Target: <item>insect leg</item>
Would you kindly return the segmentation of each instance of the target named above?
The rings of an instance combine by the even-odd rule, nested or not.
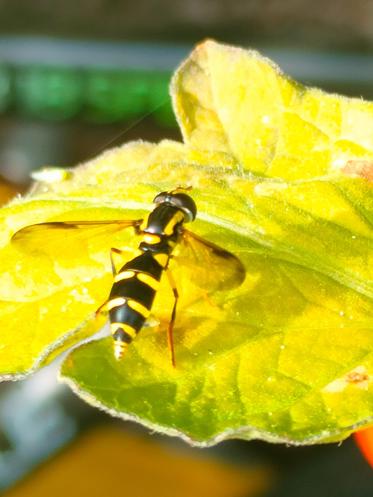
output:
[[[121,250],[117,248],[113,248],[113,246],[110,250],[110,257],[112,269],[113,276],[115,276],[117,275],[117,271],[115,266],[114,257],[114,253],[123,257],[123,254],[126,254],[126,259],[128,259],[128,253],[130,253],[126,250]]]
[[[171,356],[171,360],[173,367],[176,367],[174,347],[173,336],[173,330],[176,317],[176,309],[179,296],[175,281],[169,269],[167,267],[166,271],[167,277],[173,292],[174,298],[174,303],[171,315],[171,318],[168,327],[168,344]]]
[[[125,251],[115,248],[111,248],[110,251],[110,258],[113,276],[116,276],[117,272],[114,261],[113,254],[114,254],[122,255]],[[105,311],[105,307],[107,306],[108,301],[106,301],[95,311],[95,315],[96,317],[103,311]]]
[[[106,307],[108,302],[106,300],[104,303],[99,306],[95,312],[95,318],[97,318],[100,313],[103,312],[107,312],[107,311]]]

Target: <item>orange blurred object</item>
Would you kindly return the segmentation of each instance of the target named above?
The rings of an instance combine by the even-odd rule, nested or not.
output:
[[[153,437],[129,433],[116,427],[100,427],[87,432],[61,453],[43,465],[27,478],[5,493],[6,497],[80,497],[120,497],[124,496],[139,497],[248,497],[262,495],[273,483],[273,472],[264,466],[235,465],[211,456],[205,449],[176,449],[169,445],[162,445]]]
[[[16,187],[12,185],[0,176],[0,205],[2,205],[6,203],[7,202],[19,192],[16,188]]]
[[[370,465],[373,469],[373,427],[356,432],[354,435],[355,441],[359,448]]]

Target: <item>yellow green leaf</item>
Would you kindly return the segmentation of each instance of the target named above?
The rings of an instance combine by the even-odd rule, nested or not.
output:
[[[304,87],[287,77],[275,64],[258,53],[207,41],[197,47],[174,75],[171,88],[174,107],[185,143],[199,150],[224,152],[235,159],[238,170],[250,171],[260,175],[291,180],[313,178],[327,174],[338,174],[349,159],[373,159],[371,130],[373,126],[373,104],[359,98],[353,99],[325,93],[318,89]]]
[[[144,328],[121,362],[114,361],[111,337],[86,343],[70,352],[62,367],[61,377],[86,400],[119,417],[134,420],[168,434],[177,435],[199,445],[209,445],[226,438],[254,438],[291,443],[309,443],[340,440],[373,419],[373,277],[373,220],[372,170],[373,138],[369,132],[373,118],[373,104],[305,88],[282,74],[275,65],[258,54],[209,41],[199,46],[175,73],[171,88],[173,104],[186,143],[164,141],[158,144],[135,142],[108,152],[70,172],[37,183],[29,195],[1,210],[0,299],[4,304],[1,323],[0,371],[5,375],[24,375],[100,326],[93,314],[109,293],[111,281],[110,247],[123,248],[131,258],[139,242],[131,229],[66,238],[63,243],[51,233],[30,252],[8,240],[21,227],[48,220],[138,219],[147,215],[158,192],[189,185],[199,213],[189,229],[237,255],[246,268],[246,280],[237,288],[213,293],[198,287],[198,274],[191,260],[189,269],[171,262],[180,295],[175,330],[176,368],[172,368],[165,335],[173,304],[172,293],[165,280],[154,305],[155,326]]]

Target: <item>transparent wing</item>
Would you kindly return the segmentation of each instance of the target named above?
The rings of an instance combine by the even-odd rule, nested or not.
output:
[[[111,247],[115,246],[114,238],[116,234],[127,228],[132,228],[137,232],[143,220],[139,220],[116,220],[82,221],[71,221],[49,222],[31,225],[25,227],[15,233],[12,238],[11,242],[23,251],[31,253],[41,253],[50,255],[54,257],[70,257],[83,246],[93,245],[97,248],[107,249]]]
[[[239,258],[230,252],[215,244],[187,230],[184,230],[178,252],[175,258],[176,265],[183,268],[183,271],[187,272],[194,283],[210,292],[229,289],[241,285],[245,278],[245,269]]]

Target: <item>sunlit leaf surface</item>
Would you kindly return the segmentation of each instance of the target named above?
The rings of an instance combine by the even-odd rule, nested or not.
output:
[[[181,185],[193,187],[192,194],[200,212],[190,229],[236,254],[246,266],[246,281],[238,288],[211,294],[195,285],[198,275],[173,263],[180,296],[175,332],[176,368],[171,368],[165,332],[172,307],[172,294],[165,281],[153,308],[157,326],[144,328],[121,363],[114,361],[110,337],[80,346],[69,354],[62,368],[62,377],[85,399],[115,414],[202,445],[233,437],[304,443],[342,439],[357,427],[372,421],[373,413],[373,263],[372,221],[373,105],[358,99],[349,99],[302,87],[284,76],[277,67],[257,54],[207,41],[198,47],[177,71],[171,86],[173,102],[186,144],[166,141],[156,145],[138,141],[108,152],[55,182],[37,184],[32,194],[2,210],[0,297],[2,301],[0,367],[4,375],[21,375],[44,363],[73,342],[98,329],[102,319],[87,321],[107,296],[111,285],[109,247],[127,248],[130,258],[138,242],[131,230],[74,241],[67,236],[62,245],[47,235],[40,250],[26,251],[8,244],[10,235],[23,226],[48,220],[137,219],[149,212],[154,194]]]

